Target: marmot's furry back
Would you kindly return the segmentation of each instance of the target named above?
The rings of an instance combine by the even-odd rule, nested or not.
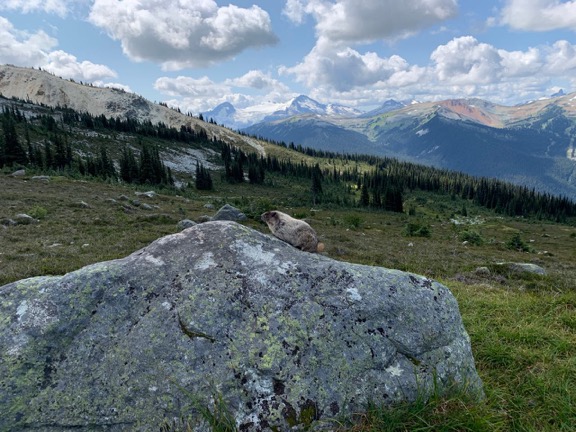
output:
[[[273,235],[299,249],[310,252],[322,252],[324,249],[324,244],[318,242],[317,235],[313,228],[306,222],[292,217],[285,213],[276,210],[266,212],[261,215],[261,219],[267,224]]]

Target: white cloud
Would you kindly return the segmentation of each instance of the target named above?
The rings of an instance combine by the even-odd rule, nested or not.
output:
[[[120,83],[117,83],[105,82],[98,80],[92,83],[94,86],[99,87],[109,88],[121,90],[126,92],[133,93],[132,89],[128,86]]]
[[[45,64],[49,51],[57,45],[57,41],[42,31],[31,33],[17,30],[8,20],[0,16],[0,63],[14,64],[20,66],[37,66]]]
[[[544,51],[545,57],[546,59],[545,72],[550,75],[563,75],[576,74],[576,45],[572,45],[567,41],[561,40],[554,43],[551,47],[547,47]]]
[[[291,21],[295,23],[300,24],[304,21],[304,17],[306,14],[306,9],[304,5],[302,0],[287,0],[282,13],[288,17]]]
[[[154,88],[159,91],[170,96],[199,98],[225,94],[231,90],[228,85],[216,83],[206,76],[199,78],[194,78],[183,76],[179,76],[175,78],[163,77],[157,79],[154,85]]]
[[[453,84],[497,84],[501,81],[512,80],[519,78],[531,78],[538,74],[540,79],[547,79],[576,73],[576,46],[564,40],[558,41],[551,45],[529,48],[525,51],[507,51],[479,41],[469,35],[464,37],[456,38],[445,45],[441,45],[431,54],[432,68],[439,81],[448,81]]]
[[[287,86],[262,71],[252,70],[240,77],[227,79],[221,82],[216,82],[205,76],[198,78],[179,76],[175,78],[163,77],[157,79],[154,86],[156,90],[173,98],[164,102],[171,106],[179,107],[184,112],[198,113],[210,110],[224,102],[230,102],[237,108],[243,108],[264,103],[283,102],[294,96],[289,90]]]
[[[116,77],[116,73],[106,66],[86,61],[78,61],[76,57],[63,51],[54,49],[59,42],[42,31],[31,33],[17,30],[8,20],[0,16],[0,59],[0,63],[4,63],[27,67],[40,67],[60,77],[89,82],[106,78]]]
[[[0,10],[17,10],[24,13],[41,12],[52,13],[63,17],[67,15],[71,6],[72,6],[74,2],[78,2],[80,0],[3,0],[0,4]]]
[[[177,70],[188,67],[199,67],[208,66],[232,58],[247,48],[274,44],[277,40],[272,30],[270,18],[267,12],[255,5],[250,8],[240,8],[234,5],[219,7],[214,0],[193,0],[174,2],[168,2],[157,0],[95,0],[89,18],[91,23],[106,30],[111,37],[120,41],[125,54],[133,60],[138,61],[148,60],[161,63],[164,70]]]
[[[576,1],[544,0],[507,0],[506,4],[501,13],[501,23],[509,26],[515,29],[533,31],[548,31],[558,29],[569,29],[576,30]]]
[[[266,89],[272,89],[283,92],[288,91],[288,87],[279,81],[271,77],[270,74],[266,74],[258,70],[252,70],[240,77],[227,80],[224,82],[232,87],[250,88],[259,90]]]
[[[450,81],[451,84],[471,84],[475,85],[493,82],[500,78],[502,72],[501,61],[502,59],[497,49],[490,45],[483,43],[479,43],[473,36],[464,36],[466,37],[455,38],[445,45],[438,46],[430,57],[434,64],[433,70],[440,81]]]
[[[445,44],[437,47],[430,55],[430,61],[423,65],[410,64],[400,56],[381,58],[375,53],[362,54],[349,48],[334,52],[327,49],[324,53],[318,45],[299,65],[279,69],[282,74],[291,74],[310,89],[310,96],[321,101],[336,102],[352,106],[373,105],[390,98],[403,99],[436,100],[455,97],[480,97],[506,104],[539,97],[549,89],[557,88],[560,82],[570,85],[569,77],[576,76],[576,46],[566,41],[558,41],[552,44],[528,48],[523,51],[508,51],[480,41],[470,35],[451,39]]]
[[[382,39],[394,39],[406,37],[422,29],[456,16],[458,8],[456,0],[413,0],[409,2],[394,0],[338,0],[334,1],[322,0],[288,0],[283,13],[296,23],[301,23],[305,14],[311,14],[317,22],[316,29],[318,38],[333,43],[356,43],[372,41]]]
[[[373,52],[362,54],[350,48],[345,48],[337,51],[330,48],[324,49],[318,44],[305,58],[303,62],[291,68],[281,68],[279,73],[295,75],[296,80],[303,83],[310,88],[322,86],[335,89],[337,91],[347,91],[357,87],[368,86],[387,81],[394,81],[397,86],[401,83],[410,84],[410,77],[416,81],[421,71],[418,67],[411,67],[402,57],[394,55],[389,58],[382,58]]]
[[[42,68],[58,76],[65,78],[71,78],[78,81],[92,82],[106,78],[113,78],[118,77],[116,73],[105,65],[95,64],[89,61],[85,61],[79,62],[75,56],[60,50],[49,53],[47,57],[47,61]]]

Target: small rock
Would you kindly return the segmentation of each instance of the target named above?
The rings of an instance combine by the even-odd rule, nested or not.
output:
[[[212,218],[213,221],[242,221],[247,219],[246,215],[236,208],[226,203]]]
[[[134,200],[130,202],[132,203],[131,204],[136,207],[140,207],[142,203],[138,200]]]
[[[34,176],[30,179],[34,180],[48,182],[50,180],[50,176],[42,175],[40,176]]]
[[[105,198],[105,202],[111,203],[112,204],[116,204],[117,202],[118,201],[112,198],[107,198],[106,200]]]
[[[195,222],[189,219],[184,219],[180,221],[179,221],[177,225],[177,228],[181,231],[188,228],[195,226],[196,224]]]
[[[1,225],[6,227],[7,226],[12,226],[17,225],[17,222],[14,220],[9,218],[5,218],[0,221],[0,223]]]
[[[489,276],[491,273],[488,267],[483,266],[475,269],[474,273],[479,276]]]
[[[38,222],[38,220],[26,214],[17,214],[15,218],[16,223],[24,225],[33,224]]]
[[[518,273],[530,273],[540,275],[546,275],[547,271],[543,268],[537,265],[529,263],[519,263],[506,262],[502,263],[497,264],[499,265],[508,268],[510,271]]]
[[[207,209],[214,209],[214,205],[210,203],[208,203],[203,206],[203,207]]]
[[[120,195],[118,198],[119,200],[124,201],[130,201],[130,198],[125,195]]]
[[[138,196],[144,196],[149,198],[153,198],[157,196],[156,192],[152,191],[149,191],[145,192],[136,192],[134,193]]]
[[[141,203],[140,208],[146,210],[153,210],[153,207],[150,205],[145,203]]]
[[[15,176],[13,177],[20,176],[24,176],[26,173],[24,169],[19,169],[12,173],[11,176]]]

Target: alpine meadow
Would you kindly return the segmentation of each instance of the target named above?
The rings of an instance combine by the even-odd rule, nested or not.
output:
[[[97,88],[33,69],[16,70],[6,65],[4,73],[19,74],[21,89],[36,79],[40,86],[0,96],[0,287],[32,277],[68,274],[89,265],[124,258],[162,237],[182,231],[181,221],[203,222],[228,203],[246,216],[241,225],[271,235],[260,215],[274,209],[309,222],[326,248],[320,255],[342,262],[392,269],[424,276],[447,286],[456,299],[486,397],[474,400],[465,392],[441,393],[394,405],[367,402],[361,411],[344,416],[332,415],[329,431],[572,431],[576,422],[576,229],[576,203],[571,198],[489,177],[482,177],[385,156],[315,149],[294,142],[274,141],[219,126],[214,120],[188,114],[119,90]],[[185,409],[161,424],[161,431],[239,431],[224,391],[218,387],[212,400],[199,400],[189,391],[192,410]],[[287,417],[294,430],[320,430],[316,410],[305,404],[298,416]],[[190,337],[210,339],[179,321],[183,332]],[[37,382],[31,379],[26,385],[42,387],[41,380],[53,373],[48,364]],[[49,425],[21,424],[19,430],[52,430]],[[78,419],[79,430],[109,430],[104,426],[92,428]],[[14,390],[0,377],[0,394]],[[12,317],[0,315],[0,322],[9,325]],[[198,416],[207,427],[197,430]]]

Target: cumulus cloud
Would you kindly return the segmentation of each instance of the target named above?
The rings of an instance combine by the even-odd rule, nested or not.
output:
[[[31,33],[17,30],[8,20],[0,16],[0,56],[0,63],[4,63],[15,64],[21,66],[36,66],[45,64],[49,52],[57,45],[57,41],[42,31]]]
[[[196,113],[207,111],[224,102],[229,102],[239,109],[261,103],[284,102],[287,97],[293,96],[286,85],[273,78],[269,74],[256,70],[251,70],[242,76],[235,78],[226,79],[221,82],[216,82],[206,76],[195,78],[184,76],[179,76],[175,78],[163,77],[157,79],[154,86],[156,90],[173,98],[166,102],[171,106],[179,106],[182,111]]]
[[[431,59],[435,64],[433,69],[437,77],[441,81],[445,81],[449,80],[452,84],[484,84],[493,82],[500,78],[502,70],[500,64],[502,59],[497,49],[488,44],[480,43],[472,36],[456,38],[445,45],[439,46],[431,55]]]
[[[107,78],[113,78],[118,77],[116,73],[105,65],[95,64],[89,61],[80,61],[73,55],[60,50],[48,53],[47,61],[42,68],[58,76],[65,78],[71,78],[75,80],[91,82]]]
[[[291,67],[281,67],[278,72],[283,75],[293,75],[297,81],[304,84],[315,94],[327,96],[335,92],[343,97],[364,97],[361,89],[371,87],[377,91],[415,85],[422,80],[427,68],[422,66],[411,65],[403,58],[397,55],[384,58],[373,52],[361,52],[353,46],[381,40],[395,40],[408,37],[426,28],[454,17],[458,11],[457,0],[415,0],[408,2],[402,2],[395,0],[364,0],[360,2],[356,0],[287,0],[283,11],[284,15],[297,24],[302,23],[308,15],[316,21],[316,43],[314,47],[299,64]]]
[[[318,45],[305,57],[303,62],[291,68],[282,67],[279,73],[295,75],[296,80],[305,84],[310,88],[321,86],[332,88],[338,91],[347,91],[357,87],[373,85],[382,82],[392,80],[397,84],[409,84],[418,80],[424,69],[416,67],[411,67],[406,60],[399,56],[394,55],[389,58],[382,58],[373,52],[362,54],[350,48],[345,48],[340,50],[324,49]]]
[[[479,41],[470,35],[465,37],[455,38],[445,45],[439,46],[431,55],[433,65],[431,69],[439,81],[449,81],[453,84],[496,84],[500,81],[540,75],[547,79],[576,72],[576,47],[565,40],[558,41],[551,45],[529,48],[525,51],[507,51]]]
[[[301,24],[304,20],[306,13],[306,9],[303,0],[287,0],[282,12],[285,15],[294,23]]]
[[[576,1],[542,0],[507,0],[506,4],[501,13],[501,23],[520,30],[535,31],[547,31],[559,29],[569,29],[576,30]]]
[[[75,56],[60,50],[53,50],[58,44],[57,40],[49,36],[43,31],[32,33],[17,30],[8,20],[0,16],[0,63],[4,63],[27,67],[40,67],[60,77],[89,82],[101,79],[116,77],[116,73],[106,66],[97,64],[87,61],[79,61]]]
[[[78,2],[78,0],[3,0],[0,4],[0,10],[17,10],[23,12],[23,13],[40,12],[52,13],[61,16],[66,16],[74,1]]]
[[[154,88],[159,91],[170,96],[191,97],[199,98],[223,94],[230,91],[230,87],[224,84],[218,84],[206,76],[199,78],[195,78],[184,76],[179,76],[175,78],[165,77],[158,78],[154,84]]]
[[[296,23],[302,22],[305,14],[312,15],[317,22],[316,27],[318,39],[337,43],[355,43],[371,41],[382,39],[393,39],[402,38],[422,29],[456,16],[458,9],[456,0],[415,0],[408,2],[403,2],[395,0],[338,0],[334,1],[320,0],[288,0],[283,13]]]
[[[271,77],[271,75],[258,70],[252,70],[240,77],[226,80],[226,83],[232,87],[250,88],[259,90],[268,89],[272,89],[278,91],[288,91],[288,87],[279,81]]]
[[[212,0],[194,0],[175,2],[168,2],[157,0],[95,0],[89,16],[89,21],[95,25],[106,30],[111,37],[120,41],[124,52],[131,59],[137,61],[147,60],[160,63],[164,70],[177,70],[188,67],[204,67],[232,58],[249,47],[259,47],[276,43],[277,39],[272,30],[270,18],[267,12],[255,5],[249,8],[241,8],[231,4],[220,7]]]
[[[120,90],[131,93],[133,93],[132,89],[129,86],[119,83],[106,82],[98,80],[92,83],[94,86],[99,87],[110,88]]]
[[[480,41],[470,35],[451,39],[445,44],[438,46],[430,55],[430,61],[423,65],[410,64],[400,56],[383,58],[374,53],[361,54],[349,48],[336,52],[320,50],[318,46],[299,64],[290,68],[280,68],[281,73],[295,75],[295,79],[306,85],[310,90],[310,96],[322,101],[338,102],[349,105],[367,105],[390,98],[401,99],[437,100],[453,97],[483,97],[501,103],[515,103],[541,96],[546,89],[558,88],[558,82],[566,82],[566,77],[576,76],[576,46],[567,41],[558,41],[552,44],[528,48],[523,51],[508,51]]]

